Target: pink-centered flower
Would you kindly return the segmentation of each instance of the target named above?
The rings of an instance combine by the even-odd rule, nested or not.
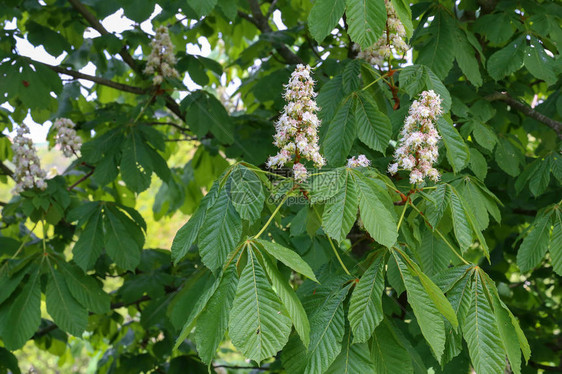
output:
[[[433,124],[442,113],[441,100],[440,96],[432,90],[422,92],[419,99],[414,101],[409,110],[409,115],[405,120],[398,146],[394,154],[395,163],[390,164],[388,168],[388,173],[395,174],[399,169],[411,171],[410,176],[410,183],[415,184],[422,183],[427,176],[436,183],[440,178],[440,174],[433,166],[438,157],[438,149],[437,145],[440,137]]]
[[[29,129],[24,123],[18,127],[17,132],[12,145],[13,157],[13,162],[15,166],[15,170],[13,175],[16,185],[13,192],[20,194],[23,190],[35,187],[44,190],[46,187],[45,179],[46,173],[41,167],[37,152],[33,145],[32,140],[24,135],[30,133]]]

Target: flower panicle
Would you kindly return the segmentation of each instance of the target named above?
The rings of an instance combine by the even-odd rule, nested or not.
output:
[[[166,26],[161,26],[156,29],[156,35],[151,42],[152,51],[150,53],[146,67],[144,71],[147,74],[154,74],[153,81],[155,85],[161,84],[166,77],[171,78],[179,78],[179,74],[175,68],[176,60],[173,50],[173,46]]]
[[[389,165],[388,170],[390,174],[395,174],[399,169],[410,170],[410,183],[415,184],[422,183],[427,176],[436,183],[440,178],[440,173],[433,166],[438,157],[438,142],[441,137],[435,128],[434,123],[442,113],[441,103],[442,99],[432,90],[422,92],[419,99],[414,101],[409,109],[409,113],[405,120],[398,146],[394,154],[395,163]]]
[[[17,129],[17,133],[13,141],[12,147],[13,153],[13,162],[15,166],[15,170],[13,175],[16,185],[13,192],[18,194],[24,191],[25,189],[36,188],[43,190],[47,187],[45,181],[46,173],[41,167],[39,157],[31,139],[25,135],[30,133],[29,129],[25,124],[21,124]]]
[[[312,161],[316,167],[320,168],[325,165],[325,161],[319,150],[318,129],[321,123],[316,114],[319,109],[315,100],[314,81],[311,76],[311,66],[299,64],[291,75],[288,83],[285,87],[284,97],[287,102],[281,115],[275,124],[276,131],[273,144],[280,149],[276,155],[268,158],[267,167],[272,168],[281,167],[290,162],[294,162],[293,169],[293,174],[296,180],[301,181],[306,180],[308,176],[306,168],[300,161],[305,160]]]
[[[67,118],[59,118],[54,121],[53,127],[53,131],[55,131],[55,141],[60,147],[65,157],[72,157],[73,155],[77,155],[81,148],[82,143],[82,139],[77,134],[75,129],[75,125],[73,121]]]
[[[348,159],[347,162],[347,167],[350,168],[367,167],[371,165],[371,162],[365,155],[361,154],[356,157],[354,156]]]
[[[383,32],[383,34],[374,45],[364,50],[360,50],[357,57],[365,60],[372,65],[381,67],[389,57],[403,55],[410,49],[409,45],[405,42],[406,34],[405,28],[399,19],[393,6],[389,0],[385,0],[385,4],[387,13],[387,27]],[[355,49],[361,49],[356,44]]]

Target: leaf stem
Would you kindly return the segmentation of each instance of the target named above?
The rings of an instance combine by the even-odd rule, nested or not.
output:
[[[362,91],[364,91],[371,87],[372,85],[376,83],[380,80],[383,79],[384,75],[380,75],[377,79],[369,83],[368,85],[363,88],[362,87]]]
[[[405,212],[409,204],[409,200],[407,200],[402,211],[397,227],[397,232],[399,232],[401,224],[402,224],[405,214]]]
[[[337,251],[333,242],[329,236],[327,235],[326,235],[333,251],[335,254],[341,266],[347,275],[351,275],[349,271],[343,262]]]
[[[266,223],[258,233],[256,234],[254,238],[257,239],[260,237],[267,228],[271,222],[282,206],[288,198],[290,194],[286,194],[285,196],[272,214]]]
[[[445,237],[437,228],[433,228],[433,229],[458,258],[465,264],[471,264],[463,258],[461,254],[459,254],[457,250],[453,247]],[[416,210],[424,220],[425,221],[432,227],[425,216],[423,214],[414,204],[410,203],[410,204],[414,210]]]

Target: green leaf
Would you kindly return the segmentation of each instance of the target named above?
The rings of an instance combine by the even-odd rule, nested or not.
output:
[[[255,257],[254,252],[249,250],[247,263],[240,278],[231,312],[229,326],[229,334],[233,344],[248,358],[260,362],[276,354],[287,342],[291,329],[292,323],[278,297],[274,292],[266,277],[265,272]]]
[[[383,256],[379,256],[375,260],[365,272],[356,286],[351,297],[348,317],[353,335],[353,343],[364,343],[371,337],[375,329],[382,320],[384,316],[382,306],[382,294],[385,285],[384,278],[384,265]]]
[[[322,119],[323,123],[328,124],[331,122],[339,107],[339,105],[345,96],[343,85],[343,79],[342,75],[337,75],[323,85],[320,90],[317,97],[317,102],[320,107],[319,118]]]
[[[73,297],[68,288],[67,283],[72,280],[66,281],[63,275],[51,267],[48,273],[48,278],[45,295],[46,295],[46,304],[48,313],[52,316],[55,323],[63,330],[73,335],[80,337],[87,326],[88,314],[86,309]]]
[[[412,15],[409,2],[405,0],[391,0],[392,5],[399,19],[403,25],[405,29],[407,38],[411,38],[413,31],[412,19]]]
[[[241,220],[233,205],[226,188],[223,188],[219,193],[217,198],[213,205],[208,209],[203,226],[199,231],[198,244],[202,262],[211,270],[215,272],[223,266],[229,253],[234,250],[242,234],[242,225]]]
[[[375,368],[370,353],[368,345],[364,343],[357,344],[352,342],[352,336],[351,331],[348,327],[343,339],[342,350],[335,360],[325,373],[330,374],[356,374],[373,373]]]
[[[400,342],[393,330],[393,326],[385,319],[375,330],[371,342],[371,355],[375,365],[375,369],[374,373],[381,374],[389,374],[402,373],[406,374],[414,372],[412,362],[409,358],[409,354],[405,347]]]
[[[311,34],[316,41],[320,43],[325,39],[338,24],[339,21],[343,15],[345,8],[345,0],[316,0],[308,16],[308,26]]]
[[[469,354],[476,373],[503,374],[506,364],[504,347],[499,337],[499,333],[493,308],[485,294],[485,286],[479,276],[475,273],[474,280],[474,285],[471,297],[471,303],[466,316],[461,323],[464,338],[468,346]]]
[[[496,52],[489,57],[487,66],[490,76],[497,81],[517,71],[522,67],[525,54],[526,45],[524,36],[520,36],[505,47]]]
[[[90,311],[102,314],[108,312],[110,309],[110,296],[104,292],[100,284],[92,277],[84,273],[80,268],[65,262],[59,262],[59,269],[63,275],[68,289],[73,297],[82,305]]]
[[[217,0],[186,0],[188,5],[196,12],[199,17],[207,16],[213,10],[217,3]]]
[[[368,178],[354,170],[354,176],[359,193],[359,210],[362,221],[366,229],[375,241],[387,247],[391,247],[397,241],[397,226],[396,219],[387,207],[389,198],[387,191]],[[385,204],[385,199],[388,202]]]
[[[73,261],[77,264],[85,271],[91,269],[97,259],[103,252],[103,241],[104,239],[101,210],[98,208],[88,221],[78,240],[74,246],[72,251],[73,253]]]
[[[531,270],[537,266],[543,259],[548,249],[549,241],[549,232],[551,225],[550,221],[551,215],[549,214],[545,214],[538,217],[533,223],[531,232],[526,236],[518,250],[517,257],[517,265],[523,273]]]
[[[272,242],[260,239],[255,239],[255,242],[259,243],[265,250],[269,254],[290,268],[299,273],[304,275],[315,282],[318,282],[314,273],[310,267],[296,252],[277,243]]]
[[[310,341],[310,326],[307,315],[301,303],[296,294],[287,281],[283,278],[276,265],[265,254],[264,258],[265,268],[274,289],[287,311],[292,321],[296,331],[299,335],[305,347],[308,348]]]
[[[123,181],[125,182],[128,188],[135,192],[139,193],[147,189],[150,185],[151,181],[152,167],[149,155],[146,149],[147,145],[142,140],[138,134],[134,133],[127,137],[123,146],[120,168]]]
[[[525,50],[524,61],[525,66],[530,73],[537,78],[545,81],[549,85],[556,83],[557,79],[556,75],[552,69],[554,61],[545,51],[540,41],[535,36],[531,35],[529,43]]]
[[[448,118],[440,117],[437,121],[437,127],[440,134],[445,145],[447,159],[450,165],[452,166],[455,173],[459,172],[467,166],[470,159],[470,151],[463,139]]]
[[[25,271],[20,271],[14,276],[10,276],[9,270],[4,271],[5,268],[3,267],[0,277],[0,283],[2,286],[0,289],[0,304],[2,304],[5,300],[9,298],[20,283],[27,272]]]
[[[21,374],[21,373],[16,356],[6,349],[0,346],[0,369],[2,369],[3,374],[7,368],[7,373],[14,374]]]
[[[507,308],[503,302],[502,302],[497,293],[492,293],[493,306],[500,336],[509,360],[511,369],[516,374],[521,374],[521,354],[518,336],[515,330]],[[488,284],[489,288],[496,287],[492,284]]]
[[[469,167],[478,178],[483,181],[487,177],[488,165],[485,158],[479,151],[474,148],[470,148],[470,156]]]
[[[392,133],[392,125],[388,117],[378,110],[377,106],[372,97],[362,92],[356,96],[356,104],[355,117],[357,121],[357,132],[359,139],[372,149],[379,151],[384,154],[389,143]]]
[[[127,270],[134,270],[140,262],[141,253],[142,249],[142,245],[135,236],[135,232],[130,230],[131,226],[137,226],[116,209],[110,206],[105,206],[104,211],[105,215],[103,219],[105,231],[104,241],[107,254],[113,259],[118,266]]]
[[[234,207],[242,219],[247,220],[254,223],[261,215],[265,199],[265,195],[263,191],[263,187],[260,179],[252,170],[240,165],[232,171],[230,175],[230,196]]]
[[[530,176],[529,189],[533,195],[536,197],[544,193],[548,186],[550,182],[551,164],[551,157],[546,157],[541,159],[536,160],[536,166],[533,171],[533,174]]]
[[[39,327],[41,320],[41,296],[40,273],[37,268],[30,276],[26,283],[14,299],[11,304],[4,303],[0,309],[0,335],[6,347],[10,350],[15,350],[21,348],[33,335]]]
[[[235,295],[238,282],[234,266],[230,266],[225,272],[218,287],[214,293],[209,299],[204,309],[197,320],[197,325],[194,336],[199,356],[205,364],[211,364],[217,350],[227,330],[230,312]]]
[[[424,230],[421,238],[421,242],[416,251],[421,261],[421,265],[424,272],[430,276],[434,275],[447,268],[451,261],[452,257],[450,250],[442,239],[436,236],[429,230]]]
[[[342,242],[350,231],[357,218],[358,202],[358,191],[353,178],[350,173],[346,171],[339,176],[338,191],[333,197],[329,199],[325,206],[322,217],[322,227],[327,234],[338,242]]]
[[[368,48],[376,42],[381,35],[386,25],[387,14],[385,5],[383,1],[348,0],[346,0],[347,7],[346,12],[348,28],[348,32],[352,40],[360,45],[364,49]]]
[[[511,176],[514,177],[518,176],[520,171],[519,168],[521,153],[515,146],[512,142],[505,138],[500,138],[497,146],[495,152],[495,159],[501,169]]]
[[[453,192],[450,196],[450,200],[449,205],[451,213],[453,227],[455,235],[460,247],[463,252],[467,250],[471,246],[473,242],[472,235],[472,231],[469,223],[467,218],[465,210],[461,200],[457,194]]]
[[[402,279],[406,288],[408,299],[423,335],[429,344],[436,359],[441,362],[445,346],[445,326],[443,318],[440,312],[434,303],[428,303],[428,294],[421,283],[421,279],[416,279],[418,274],[414,274],[407,265],[397,251],[392,251],[392,254],[398,267]]]
[[[329,296],[322,306],[310,319],[311,331],[310,343],[307,356],[307,363],[304,374],[312,374],[325,372],[331,365],[339,354],[341,352],[345,321],[344,316],[343,303],[350,288],[349,284],[348,286]]]
[[[553,269],[558,275],[562,275],[562,214],[557,210],[554,220],[554,225],[552,233],[550,240],[550,252],[552,265]]]
[[[211,205],[213,205],[218,194],[218,183],[214,183],[210,190],[201,201],[201,202],[197,210],[188,221],[179,229],[174,238],[171,248],[171,256],[174,261],[176,265],[182,258],[186,256],[195,241],[204,222],[207,212],[207,208]]]
[[[457,26],[454,35],[454,52],[457,63],[467,78],[474,86],[478,87],[482,85],[482,78],[479,69],[479,64],[475,56],[475,51],[468,40],[465,32]]]
[[[331,165],[342,165],[348,156],[356,136],[356,121],[354,116],[353,105],[354,102],[349,96],[339,107],[328,127],[323,144],[324,153]]]
[[[455,33],[455,27],[452,18],[444,11],[439,11],[435,16],[428,29],[431,36],[428,43],[420,49],[416,60],[416,64],[423,64],[429,66],[434,73],[441,79],[445,78],[452,67],[454,57]]]

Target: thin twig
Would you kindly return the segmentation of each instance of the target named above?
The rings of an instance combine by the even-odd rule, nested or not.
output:
[[[562,139],[562,123],[552,119],[539,112],[532,108],[528,105],[521,102],[511,97],[508,93],[504,92],[495,92],[495,93],[486,97],[486,100],[491,101],[497,101],[497,100],[505,102],[513,108],[534,119],[546,125],[554,130],[557,134],[560,139]]]
[[[73,189],[82,182],[89,178],[94,173],[95,169],[92,169],[86,174],[73,184],[66,189],[69,191],[70,191]]]

